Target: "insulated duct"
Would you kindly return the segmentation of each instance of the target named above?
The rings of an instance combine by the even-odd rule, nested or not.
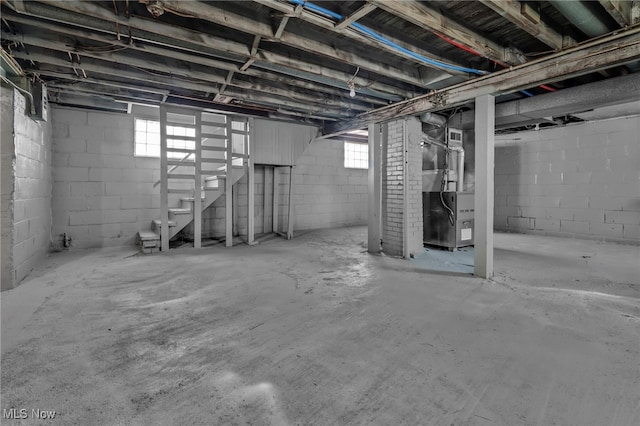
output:
[[[596,15],[589,9],[588,5],[581,1],[577,1],[573,0],[569,1],[563,0],[550,0],[550,3],[570,21],[570,22],[587,35],[592,38],[608,33],[610,30],[606,24]]]

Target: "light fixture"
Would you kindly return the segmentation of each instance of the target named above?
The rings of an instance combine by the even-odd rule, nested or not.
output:
[[[355,88],[355,84],[353,81],[357,75],[359,71],[359,67],[358,66],[353,76],[347,81],[347,85],[350,90],[349,93],[350,97],[354,98],[356,95]]]

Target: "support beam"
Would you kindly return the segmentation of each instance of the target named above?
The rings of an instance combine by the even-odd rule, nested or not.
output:
[[[288,226],[287,233],[287,239],[289,240],[293,238],[294,218],[294,187],[293,166],[289,166],[289,185],[288,208],[288,213],[287,222]]]
[[[277,28],[275,31],[273,37],[275,41],[279,40],[282,35],[289,20],[289,16],[284,15],[281,19]]]
[[[382,228],[381,220],[382,196],[381,153],[381,127],[380,123],[373,123],[368,125],[368,154],[369,158],[368,177],[368,253],[379,253],[381,250]]]
[[[541,19],[539,14],[529,5],[516,0],[480,0],[483,4],[533,36],[553,49],[560,49],[571,46],[576,44],[576,41],[569,37],[565,37],[559,32],[550,27]]]
[[[255,142],[254,118],[248,118],[248,121],[244,124],[249,127],[245,145],[246,147],[245,152],[248,156],[246,160],[247,162],[247,171],[248,175],[247,182],[248,187],[247,196],[247,244],[251,245],[255,244],[254,240],[255,232],[255,219],[254,215],[255,197],[255,175],[253,154]],[[262,184],[266,183],[265,179]]]
[[[361,114],[353,121],[330,124],[323,130],[324,138],[340,134],[350,130],[362,128],[373,122],[379,122],[409,115],[417,115],[423,112],[447,109],[461,105],[480,96],[490,94],[494,95],[510,93],[541,84],[554,82],[594,72],[640,59],[640,27],[636,26],[605,37],[590,41],[558,53],[486,76],[445,88],[408,100]]]
[[[233,181],[233,176],[232,155],[233,151],[232,134],[232,124],[231,117],[227,115],[226,130],[226,166],[225,189],[225,247],[232,247],[233,243],[233,199],[232,195]]]
[[[273,167],[273,196],[272,207],[273,211],[272,218],[272,232],[279,233],[278,223],[279,221],[279,205],[278,201],[279,191],[279,173],[277,167]]]
[[[475,103],[475,185],[474,208],[475,212],[474,225],[475,229],[474,246],[474,275],[488,279],[493,276],[493,221],[494,199],[494,143],[495,98],[490,95],[484,95],[476,98]]]
[[[377,8],[377,6],[371,3],[366,3],[358,9],[349,15],[345,17],[339,22],[335,24],[334,28],[337,30],[341,30],[349,26],[349,25],[365,16]]]
[[[605,8],[618,24],[622,27],[633,24],[631,14],[632,6],[634,2],[630,0],[599,0],[600,4]]]
[[[160,108],[160,120],[161,146],[160,150],[161,154],[160,163],[161,185],[160,198],[161,226],[161,230],[160,234],[161,238],[161,249],[164,253],[169,251],[169,227],[168,204],[168,166],[167,143],[167,134],[166,130],[167,114],[166,108],[163,104]]]
[[[201,175],[202,155],[202,113],[198,110],[195,114],[195,146],[194,197],[193,210],[194,232],[194,248],[201,248],[202,234],[202,183]]]
[[[564,89],[559,91],[502,103],[496,105],[495,114],[496,129],[502,129],[527,124],[546,117],[558,116],[576,113],[598,108],[637,101],[640,97],[640,72]],[[464,130],[473,128],[475,120],[473,111],[467,111],[450,119]]]
[[[522,63],[520,55],[507,54],[507,50],[502,46],[444,16],[420,2],[415,0],[370,0],[371,3],[388,12],[427,30],[443,35],[456,41],[481,54],[482,56],[498,62],[512,65]]]

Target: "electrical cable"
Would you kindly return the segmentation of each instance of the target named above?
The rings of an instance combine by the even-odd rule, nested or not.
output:
[[[392,47],[397,50],[420,61],[439,68],[462,72],[470,73],[480,75],[487,75],[489,72],[481,70],[454,65],[431,59],[417,53],[411,51],[405,48],[377,33],[365,26],[354,21],[350,26],[390,47]],[[290,3],[301,6],[309,10],[316,12],[339,21],[345,18],[339,14],[304,0],[289,0]]]

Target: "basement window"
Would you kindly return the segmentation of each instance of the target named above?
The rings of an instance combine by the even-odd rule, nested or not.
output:
[[[135,130],[134,153],[135,156],[160,158],[160,122],[155,120],[151,120],[135,118]],[[191,137],[195,138],[195,129],[178,126],[167,126],[167,145],[169,148],[190,149],[195,149],[195,141],[182,139],[185,137]],[[169,159],[182,159],[186,153],[174,152],[168,152],[167,155]],[[172,140],[171,136],[177,136],[182,138]]]
[[[368,144],[348,142],[344,142],[344,167],[347,168],[364,169],[368,169]]]

